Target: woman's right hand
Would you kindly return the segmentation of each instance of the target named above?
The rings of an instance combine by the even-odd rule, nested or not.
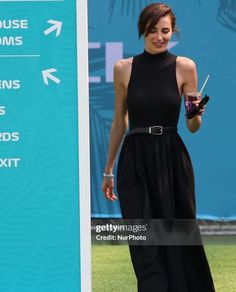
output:
[[[115,194],[113,193],[114,185],[114,179],[112,178],[104,177],[102,185],[102,192],[103,192],[106,199],[113,201],[117,200],[117,198]]]

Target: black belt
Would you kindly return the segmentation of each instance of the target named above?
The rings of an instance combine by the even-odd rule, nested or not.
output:
[[[177,127],[171,127],[155,126],[152,126],[148,127],[134,127],[129,130],[126,135],[127,136],[134,134],[143,133],[155,135],[161,135],[167,133],[177,133]]]

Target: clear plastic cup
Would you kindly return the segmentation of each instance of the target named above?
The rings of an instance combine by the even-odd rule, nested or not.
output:
[[[195,107],[195,104],[194,106],[193,101],[200,100],[201,100],[201,93],[199,92],[189,92],[184,94],[185,100],[186,114],[192,111]]]

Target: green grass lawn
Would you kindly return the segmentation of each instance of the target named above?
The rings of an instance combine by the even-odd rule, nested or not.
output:
[[[93,292],[137,292],[136,287],[136,281],[130,260],[128,247],[124,245],[94,245],[92,248],[92,270]],[[236,292],[236,245],[206,244],[205,249],[211,269],[216,289],[216,292]]]

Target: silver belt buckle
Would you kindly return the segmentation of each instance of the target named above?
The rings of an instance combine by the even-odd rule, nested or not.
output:
[[[162,135],[163,133],[163,126],[152,126],[150,127],[149,128],[149,134],[158,135]]]

